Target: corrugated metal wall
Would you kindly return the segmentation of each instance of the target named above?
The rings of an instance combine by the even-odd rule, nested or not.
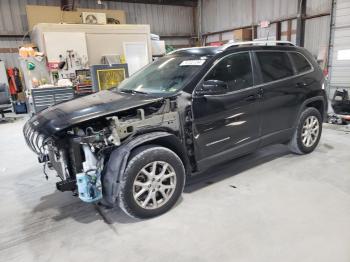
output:
[[[211,32],[238,27],[245,25],[250,25],[252,22],[252,13],[246,10],[251,10],[251,0],[234,0],[236,1],[228,0],[203,0],[202,5],[202,32],[204,33]]]
[[[194,34],[193,11],[193,7],[142,4],[119,2],[109,1],[105,1],[103,5],[98,5],[96,0],[80,0],[78,7],[84,8],[103,9],[117,9],[126,11],[127,23],[134,24],[150,24],[151,28],[151,32],[157,34],[165,36],[189,36]],[[25,8],[26,4],[39,5],[47,5],[60,6],[60,0],[0,0],[0,34],[5,35],[20,35],[25,34],[28,30],[27,20]],[[6,38],[0,37],[0,48],[13,48],[18,47],[21,43],[21,38]],[[17,65],[17,54],[0,54],[0,59],[6,61],[6,66],[12,66]],[[168,42],[172,44],[180,42],[184,45],[189,45],[189,39],[179,38],[181,39],[173,39]]]
[[[150,24],[152,33],[155,33],[161,35],[190,35],[194,33],[193,16],[193,7],[161,5],[140,4],[120,2],[108,1],[102,5],[98,5],[96,0],[81,0],[79,6],[82,8],[91,8],[98,9],[100,8],[124,10],[126,13],[127,23],[134,24]],[[0,0],[0,34],[22,34],[28,30],[25,8],[25,4],[50,5],[60,6],[60,0]]]
[[[272,24],[267,28],[261,28],[259,27],[257,31],[257,38],[260,39],[272,40],[277,40],[276,34],[277,32],[277,26],[276,24]]]
[[[264,20],[277,20],[277,19],[294,17],[298,14],[297,13],[298,0],[266,0],[260,1],[262,0],[256,0],[256,12],[255,16],[256,20],[255,22],[258,22]]]
[[[324,17],[320,17],[306,20],[305,29],[305,41],[304,45],[316,58],[321,50],[322,49],[326,48],[329,46],[330,24],[330,16],[322,16]]]
[[[203,16],[202,33],[209,33],[257,24],[261,21],[265,20],[272,21],[288,19],[293,19],[292,34],[291,41],[296,42],[296,18],[298,10],[298,6],[299,0],[255,0],[255,14],[251,15],[254,7],[253,0],[203,0],[202,11]],[[306,20],[305,29],[305,45],[316,57],[324,46],[328,46],[330,23],[330,16],[322,16]],[[306,12],[308,17],[331,13],[332,0],[307,0]],[[276,39],[276,24],[272,23],[269,28],[257,28],[257,38],[266,38],[268,35],[271,40]],[[232,38],[232,32],[224,33],[220,38],[220,34],[210,35],[206,38],[206,43],[223,40],[231,40],[223,35],[228,34]],[[282,22],[282,27],[285,26]]]
[[[332,0],[307,0],[307,8],[306,12],[308,16],[310,16],[325,13],[329,13],[331,9],[332,4]]]
[[[2,37],[1,39],[0,37],[0,48],[16,48],[24,44],[22,43],[24,42],[28,42],[27,40],[23,40],[23,38],[17,38],[10,37],[12,38],[5,37],[7,38]],[[9,67],[18,67],[19,65],[18,58],[18,54],[16,53],[0,53],[0,60],[6,61],[5,62],[6,66]]]
[[[306,20],[305,27],[305,41],[304,45],[316,58],[324,48],[328,48],[329,44],[330,28],[330,20],[331,20],[330,16],[324,16],[320,17],[316,17],[311,19]],[[320,14],[325,14],[331,12],[332,4],[332,0],[307,0],[307,8],[306,12],[307,16],[316,16]]]
[[[255,0],[255,13],[253,17],[252,10],[252,0],[202,0],[202,33],[214,32],[239,27],[251,25],[253,22],[257,23],[262,20],[273,20],[291,18],[297,15],[298,0]],[[193,10],[191,7],[173,6],[153,5],[106,1],[102,6],[97,4],[97,0],[80,0],[79,7],[86,8],[97,8],[120,9],[126,11],[127,22],[133,24],[150,24],[152,32],[161,35],[193,35],[195,30],[193,22]],[[60,0],[0,0],[0,34],[22,34],[27,31],[27,20],[25,10],[25,4],[54,5],[60,5]],[[306,26],[305,45],[314,55],[318,54],[321,45],[326,44],[328,36],[330,19],[327,17],[319,17],[307,21]],[[307,15],[311,16],[320,14],[330,12],[332,0],[307,0]],[[17,47],[19,39],[7,39],[0,44],[1,47]],[[212,35],[207,38],[207,42],[220,41],[220,35]],[[181,43],[183,45],[189,42],[187,39],[173,39],[168,43]],[[0,54],[0,59],[5,57],[12,64],[16,59],[10,58],[14,55],[8,55]],[[233,33],[228,32],[226,37],[225,33],[221,37],[222,40],[229,40]],[[266,32],[261,31],[260,36],[265,36]]]
[[[248,26],[254,22],[256,23],[263,20],[274,20],[283,18],[296,17],[297,13],[297,0],[255,0],[256,6],[255,10],[254,21],[252,15],[252,0],[203,0],[202,9],[203,18],[202,31],[204,33],[219,31],[237,27]]]

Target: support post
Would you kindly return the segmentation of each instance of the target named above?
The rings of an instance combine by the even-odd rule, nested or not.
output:
[[[297,45],[302,47],[304,46],[305,30],[305,22],[306,12],[307,0],[298,0],[298,6],[297,23],[296,42]]]

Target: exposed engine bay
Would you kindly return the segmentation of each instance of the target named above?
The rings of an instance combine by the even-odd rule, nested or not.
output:
[[[164,130],[173,133],[179,133],[180,127],[179,113],[177,110],[177,102],[173,99],[164,99],[145,106],[137,108],[133,108],[120,112],[97,118],[80,124],[63,131],[56,135],[51,137],[46,137],[33,131],[29,125],[23,129],[28,145],[39,155],[39,162],[44,163],[44,172],[47,179],[47,168],[55,170],[61,181],[56,184],[58,190],[63,191],[73,191],[82,201],[89,202],[94,202],[99,200],[103,197],[101,177],[111,152],[136,135],[155,130]]]

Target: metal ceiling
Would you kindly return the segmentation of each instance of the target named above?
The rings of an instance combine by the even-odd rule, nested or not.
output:
[[[94,0],[97,2],[95,3],[103,4],[103,2],[106,2],[135,3],[149,4],[164,5],[182,6],[191,7],[196,7],[198,3],[198,0]],[[82,0],[60,0],[60,5],[62,10],[69,11],[74,10],[78,7],[80,6]]]
[[[103,0],[106,1],[125,2],[140,3],[150,4],[169,5],[188,6],[192,7],[196,7],[198,2],[198,0]]]

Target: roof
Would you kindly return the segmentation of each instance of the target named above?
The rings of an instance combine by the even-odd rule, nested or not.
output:
[[[200,47],[184,48],[176,50],[169,54],[182,55],[189,55],[210,56],[223,52],[227,50],[243,49],[254,50],[268,49],[273,50],[278,49],[280,50],[284,48],[293,48],[297,47],[293,43],[286,41],[262,41],[258,41],[240,42],[230,42],[222,46],[216,47]]]

